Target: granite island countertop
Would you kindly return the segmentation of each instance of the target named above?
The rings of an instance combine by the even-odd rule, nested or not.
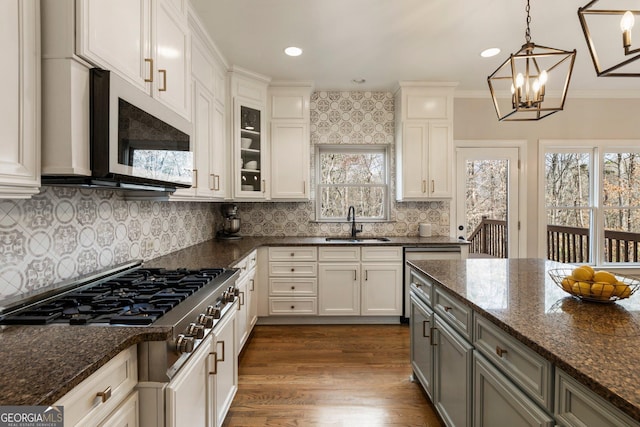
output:
[[[414,266],[459,296],[460,300],[547,359],[636,420],[640,421],[640,370],[634,358],[640,349],[640,292],[633,294],[630,298],[611,304],[584,302],[572,297],[557,286],[547,273],[547,269],[567,267],[567,265],[541,259],[469,259],[460,261],[410,261]]]
[[[172,333],[168,328],[144,327],[81,326],[50,325],[46,326],[0,326],[0,405],[51,405],[124,349],[144,341],[164,341]],[[143,263],[149,267],[182,268],[231,267],[255,249],[262,246],[357,245],[361,243],[327,242],[324,237],[244,237],[238,240],[210,240]],[[437,237],[392,237],[388,242],[362,243],[362,245],[392,245],[409,247],[463,245],[469,243],[451,238]]]

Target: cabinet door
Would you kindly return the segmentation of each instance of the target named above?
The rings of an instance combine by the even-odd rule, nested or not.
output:
[[[239,291],[239,298],[238,311],[236,317],[236,328],[237,333],[236,337],[237,347],[237,352],[239,354],[249,334],[248,321],[248,307],[247,303],[248,285],[249,281],[247,276],[246,276],[236,284]]]
[[[0,153],[0,197],[15,198],[29,197],[37,193],[40,182],[40,123],[39,119],[40,101],[40,22],[39,1],[31,0],[14,0],[0,2],[0,47],[2,49],[5,66],[0,67],[0,88],[2,95],[0,102],[0,139],[2,146]]]
[[[554,427],[554,420],[541,409],[483,357],[475,351],[474,356],[474,392],[473,427],[507,426],[514,427]]]
[[[158,99],[177,113],[188,119],[191,118],[190,98],[191,86],[189,39],[190,35],[185,16],[180,15],[167,0],[156,0],[153,4],[153,43],[155,63],[154,68],[153,88],[152,92],[154,97]]]
[[[210,372],[210,377],[213,382],[212,387],[214,391],[214,402],[211,403],[211,409],[216,412],[212,414],[210,418],[212,426],[221,426],[237,390],[238,384],[237,370],[236,333],[236,310],[232,310],[214,329],[214,338],[212,351],[211,355],[213,359],[211,366],[214,368]],[[202,424],[192,424],[193,426]]]
[[[428,161],[427,165],[428,175],[427,184],[429,197],[436,198],[448,198],[452,197],[451,166],[453,162],[452,137],[452,125],[448,122],[443,123],[430,123],[428,129],[429,133],[428,140]]]
[[[271,122],[271,169],[273,173],[271,181],[271,199],[309,199],[309,172],[310,166],[308,126],[306,123],[289,123]]]
[[[421,199],[427,197],[427,191],[425,167],[427,156],[428,126],[422,123],[412,124],[405,124],[403,128],[402,147],[402,151],[401,182],[399,186],[402,190],[402,199]]]
[[[207,337],[190,358],[190,362],[183,367],[172,380],[166,388],[166,417],[167,427],[178,427],[205,426],[207,421],[207,384],[209,352],[211,344],[211,339]]]
[[[411,297],[411,311],[410,322],[411,338],[410,342],[411,362],[414,375],[422,385],[429,397],[433,400],[433,348],[431,344],[431,334],[433,326],[433,311],[415,297]]]
[[[248,312],[248,328],[249,334],[256,324],[258,317],[257,310],[258,304],[258,291],[256,285],[256,269],[254,268],[249,272],[248,277],[247,302],[246,301]]]
[[[472,361],[472,346],[442,320],[438,315],[434,315],[436,332],[434,340],[434,404],[446,425],[460,427],[471,426]]]
[[[319,272],[318,288],[319,296],[319,314],[331,316],[352,315],[360,315],[360,284],[359,277],[360,263],[319,263]]]
[[[235,171],[234,186],[235,198],[250,199],[268,199],[269,195],[268,188],[268,173],[269,165],[266,141],[263,136],[264,124],[264,118],[263,107],[256,104],[247,103],[236,99],[234,108],[235,146],[233,162],[233,170]]]
[[[99,426],[102,427],[139,427],[139,407],[138,392],[134,391],[126,400],[103,421]]]
[[[77,54],[97,66],[114,71],[142,90],[149,92],[148,83],[154,73],[151,57],[150,10],[150,0],[78,0],[77,5],[77,17],[76,48]]]
[[[228,168],[226,133],[225,116],[225,107],[217,101],[214,106],[213,116],[213,140],[211,141],[210,172],[211,188],[216,199],[226,199],[229,193]]]
[[[402,264],[376,263],[362,263],[361,283],[361,315],[402,315]]]

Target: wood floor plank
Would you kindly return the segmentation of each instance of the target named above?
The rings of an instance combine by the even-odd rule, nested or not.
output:
[[[443,425],[419,385],[410,381],[411,369],[409,359],[409,330],[407,325],[279,325],[275,326],[256,326],[249,342],[241,355],[239,367],[239,389],[223,425],[224,427],[285,426],[395,427],[404,426],[439,427]]]

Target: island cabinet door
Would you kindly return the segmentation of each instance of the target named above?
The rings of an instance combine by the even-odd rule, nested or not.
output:
[[[434,351],[434,388],[433,403],[447,426],[452,427],[471,427],[472,362],[473,347],[459,334],[450,327],[439,315],[435,314],[435,334],[433,339]]]
[[[410,318],[411,340],[411,362],[414,376],[422,385],[429,397],[433,400],[433,347],[431,344],[431,333],[433,329],[433,311],[413,295],[411,297],[411,314]]]
[[[478,352],[474,352],[474,380],[473,427],[487,427],[503,425],[513,427],[551,427],[555,425],[554,420],[535,403],[517,388],[507,377],[502,374]]]

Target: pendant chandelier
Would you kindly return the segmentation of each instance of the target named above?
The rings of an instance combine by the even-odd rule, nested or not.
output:
[[[527,16],[526,22],[525,41],[520,50],[513,54],[488,77],[488,82],[495,109],[500,121],[529,121],[541,119],[563,109],[575,59],[576,50],[568,51],[536,45],[531,41],[530,28],[531,17],[529,0],[527,0],[526,10]]]
[[[613,9],[609,8],[595,9],[594,7],[599,0],[594,0],[578,9],[578,15],[594,65],[597,75],[605,77],[640,77],[640,64],[631,64],[640,57],[640,47],[632,48],[632,31],[635,21],[634,15],[640,15],[640,10],[631,9],[632,5],[637,7],[637,1],[615,2],[618,6],[629,6],[629,9]]]

